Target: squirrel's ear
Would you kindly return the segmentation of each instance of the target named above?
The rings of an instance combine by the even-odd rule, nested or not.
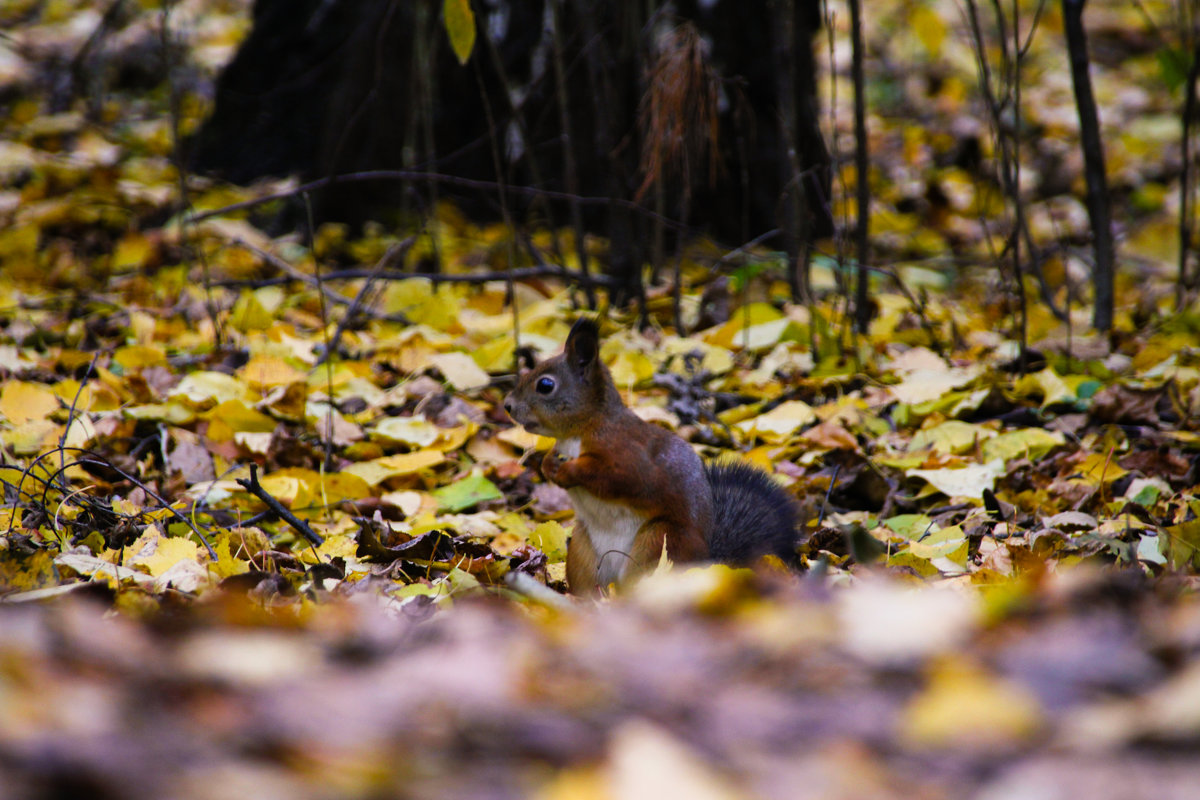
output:
[[[595,321],[586,317],[581,317],[574,324],[568,336],[565,346],[568,361],[577,368],[586,369],[598,358],[599,340],[599,331]]]

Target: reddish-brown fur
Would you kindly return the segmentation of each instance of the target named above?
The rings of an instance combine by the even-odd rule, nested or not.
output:
[[[576,522],[567,557],[568,584],[573,594],[593,593],[613,581],[654,568],[664,549],[672,561],[694,561],[709,558],[707,538],[712,518],[711,492],[701,461],[688,444],[669,431],[640,419],[625,406],[598,354],[598,333],[594,321],[582,320],[574,325],[563,352],[524,375],[504,404],[510,414],[530,431],[560,440],[542,462],[544,477],[568,490],[576,509]],[[553,381],[553,389],[539,392],[539,382],[545,377]]]

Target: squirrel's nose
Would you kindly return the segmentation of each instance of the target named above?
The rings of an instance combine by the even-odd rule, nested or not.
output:
[[[511,416],[513,410],[513,406],[512,402],[510,398],[505,398],[503,405],[506,412]]]

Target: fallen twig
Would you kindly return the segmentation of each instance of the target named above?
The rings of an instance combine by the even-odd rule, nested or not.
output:
[[[324,543],[324,538],[311,529],[308,523],[297,517],[264,489],[258,481],[257,470],[257,465],[252,463],[250,467],[250,479],[236,479],[237,483],[266,504],[268,508],[286,522],[314,546],[319,546]]]

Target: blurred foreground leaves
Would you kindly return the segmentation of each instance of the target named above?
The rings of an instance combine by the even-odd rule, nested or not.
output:
[[[838,590],[718,567],[653,576],[627,597],[601,608],[547,610],[482,596],[430,617],[428,603],[407,604],[400,617],[386,611],[372,591],[304,610],[271,613],[237,595],[222,594],[148,618],[107,614],[97,598],[7,607],[0,615],[0,782],[7,798],[73,796],[210,798],[236,796],[311,798],[369,797],[638,798],[651,796],[799,798],[1023,797],[1182,798],[1194,792],[1200,724],[1200,601],[1167,584],[1149,585],[1140,572],[1087,570],[982,588],[944,582],[937,590],[870,577]]]

